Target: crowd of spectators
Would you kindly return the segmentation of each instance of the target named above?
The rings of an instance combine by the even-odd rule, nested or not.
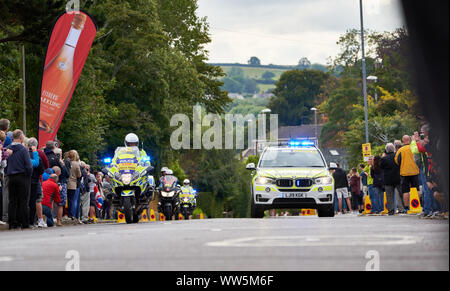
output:
[[[427,218],[443,218],[448,219],[448,193],[443,192],[440,170],[438,164],[433,159],[433,153],[439,151],[439,140],[434,136],[428,124],[423,124],[420,129],[411,136],[407,135],[403,136],[402,140],[396,140],[392,143],[387,143],[383,154],[369,157],[368,161],[359,165],[359,174],[357,169],[353,168],[347,176],[347,180],[344,180],[345,172],[336,163],[331,163],[330,167],[335,181],[336,194],[335,209],[336,214],[355,213],[363,213],[365,196],[369,196],[371,204],[370,215],[403,215],[407,213],[410,207],[410,194],[411,188],[417,188],[421,205],[423,210],[420,216]],[[385,201],[387,212],[385,211]]]
[[[73,150],[63,153],[61,149],[56,146],[54,141],[47,141],[46,147],[39,149],[37,138],[26,138],[20,128],[9,132],[10,122],[6,119],[0,119],[0,225],[8,224],[9,229],[42,228],[56,226],[62,226],[64,221],[79,224],[95,223],[98,218],[111,219],[113,210],[110,201],[106,198],[112,190],[108,177],[103,178],[103,172],[91,172],[91,166],[81,161],[77,151]]]

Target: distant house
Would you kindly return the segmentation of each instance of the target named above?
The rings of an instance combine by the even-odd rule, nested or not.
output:
[[[234,99],[238,99],[240,100],[244,99],[244,96],[242,94],[236,93],[228,93],[228,97],[234,100]]]
[[[263,93],[258,93],[253,95],[253,98],[257,99],[255,98],[261,99],[270,98],[274,96],[274,94],[272,93],[261,92]]]

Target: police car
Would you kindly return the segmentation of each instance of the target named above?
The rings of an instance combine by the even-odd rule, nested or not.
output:
[[[328,169],[326,162],[321,152],[315,145],[315,141],[303,140],[295,140],[284,143],[280,143],[276,146],[269,146],[264,149],[256,167],[253,163],[248,164],[246,168],[252,171],[251,200],[251,214],[252,218],[263,218],[265,210],[274,209],[318,209],[318,217],[334,217],[334,180]]]

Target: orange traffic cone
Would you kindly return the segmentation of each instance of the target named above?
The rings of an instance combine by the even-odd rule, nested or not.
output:
[[[142,211],[142,216],[140,222],[148,222],[149,220],[148,218],[147,209],[144,209],[143,213]]]
[[[156,217],[153,209],[151,209],[150,212],[150,221],[156,221]]]
[[[117,222],[120,223],[126,223],[125,217],[124,213],[123,213],[119,211],[118,212],[118,218]]]
[[[179,220],[183,220],[183,215],[180,213],[178,213],[178,218]]]
[[[411,188],[410,191],[410,205],[407,214],[418,214],[423,212],[418,194],[417,188]]]
[[[380,213],[384,215],[388,214],[387,203],[386,192],[384,192],[384,204],[383,202],[384,206],[384,210]]]
[[[369,195],[366,195],[364,199],[364,210],[362,214],[366,215],[371,213],[372,207],[372,205]]]
[[[165,221],[165,218],[164,214],[160,213],[160,219],[158,220],[162,221]]]

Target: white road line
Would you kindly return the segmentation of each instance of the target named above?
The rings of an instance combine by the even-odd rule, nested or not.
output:
[[[247,237],[206,243],[206,246],[217,247],[288,247],[309,246],[313,247],[320,246],[375,246],[398,245],[408,245],[415,244],[421,241],[423,237],[395,235],[347,235],[343,236],[323,235],[310,235],[308,236],[276,236],[254,237]]]
[[[5,257],[0,257],[0,262],[8,262],[13,261],[13,258],[8,256],[3,256]]]

